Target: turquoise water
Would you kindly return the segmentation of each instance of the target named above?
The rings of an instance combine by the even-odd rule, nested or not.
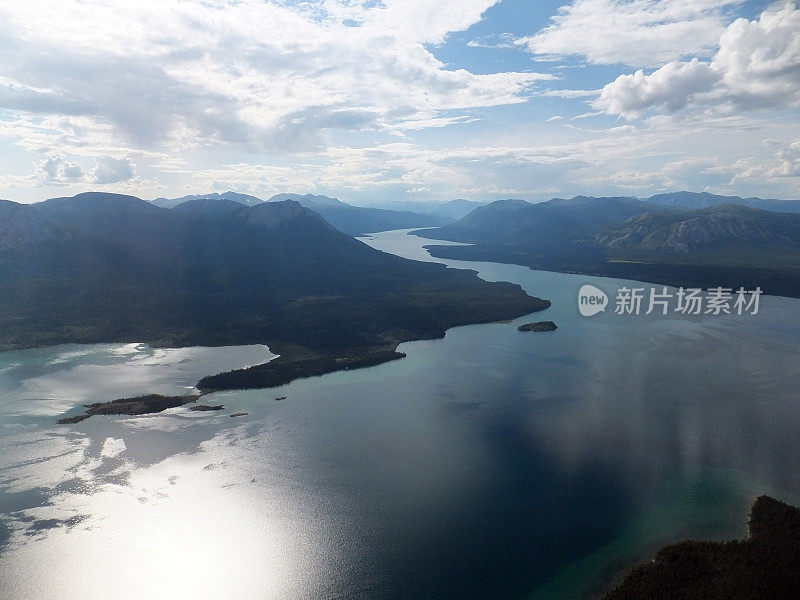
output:
[[[800,300],[763,297],[760,314],[741,316],[619,316],[609,312],[584,319],[577,311],[577,289],[590,282],[613,296],[621,281],[531,271],[517,266],[439,261],[476,270],[486,279],[512,281],[554,303],[548,311],[511,322],[450,329],[444,339],[402,344],[407,359],[367,369],[298,381],[278,389],[219,393],[203,400],[227,406],[222,413],[204,414],[178,409],[139,418],[93,418],[68,428],[54,425],[56,416],[87,401],[151,391],[184,391],[204,374],[268,359],[266,347],[158,351],[139,346],[64,347],[0,354],[0,590],[2,598],[499,598],[580,598],[604,588],[628,565],[649,555],[659,544],[688,536],[719,539],[742,536],[747,505],[761,492],[796,502],[800,493],[800,396]],[[429,259],[420,239],[390,231],[367,241],[377,248],[418,259]],[[519,333],[516,325],[541,318],[557,322],[556,332]]]

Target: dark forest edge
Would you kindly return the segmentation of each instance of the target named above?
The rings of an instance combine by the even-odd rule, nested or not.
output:
[[[524,252],[489,246],[451,246],[425,245],[426,250],[435,258],[520,265],[536,270],[637,281],[674,287],[709,289],[721,286],[735,290],[741,287],[751,291],[759,287],[767,295],[800,298],[800,268],[772,266],[695,264],[675,262],[625,262],[621,260],[594,261],[577,258],[562,260],[538,257]]]
[[[669,600],[687,598],[695,600],[792,600],[800,597],[800,510],[767,496],[760,496],[751,509],[748,521],[749,538],[742,540],[719,542],[685,541],[663,547],[651,562],[635,567],[624,578],[621,583],[603,596],[601,600]]]
[[[266,363],[207,376],[200,379],[196,385],[199,394],[176,396],[165,396],[158,394],[150,394],[129,398],[123,398],[110,401],[87,404],[85,413],[59,419],[57,424],[76,424],[96,415],[138,416],[157,413],[196,402],[201,396],[218,391],[273,388],[285,385],[297,379],[319,376],[334,372],[370,367],[405,358],[407,354],[397,351],[398,342],[385,349],[353,349],[336,352],[317,353],[297,346],[272,346],[285,352]],[[532,303],[530,312],[538,312],[551,306],[549,301],[531,297]],[[190,410],[200,412],[223,410],[224,406],[193,405]],[[444,337],[446,330],[435,335],[419,337],[415,339],[435,339]],[[248,413],[236,413],[230,416],[242,416]]]
[[[443,338],[448,328],[455,326],[505,321],[527,314],[543,311],[552,305],[549,300],[528,296],[521,307],[500,304],[484,306],[481,312],[473,312],[470,318],[451,315],[447,326],[436,327],[423,333],[406,332],[383,347],[343,347],[331,350],[316,351],[294,345],[269,346],[281,355],[266,363],[204,377],[195,386],[203,393],[211,393],[215,391],[269,388],[285,385],[297,379],[318,376],[333,372],[369,367],[404,358],[407,354],[397,351],[398,345],[404,342]],[[464,303],[469,303],[469,298],[464,298]]]
[[[245,205],[218,200],[188,202],[175,209],[160,208],[135,197],[104,193],[88,193],[27,205],[0,200],[0,347],[0,351],[74,343],[80,344],[145,342],[155,347],[223,346],[264,343],[282,356],[270,365],[204,380],[202,388],[278,386],[297,378],[374,364],[397,358],[395,349],[401,342],[442,337],[450,327],[512,319],[547,308],[550,302],[530,296],[517,284],[484,281],[473,271],[449,269],[443,265],[409,260],[374,249],[329,225],[320,215],[292,200]]]
[[[296,379],[318,376],[337,371],[369,367],[404,358],[406,354],[392,350],[378,350],[336,355],[327,354],[316,356],[280,356],[267,363],[204,377],[197,384],[197,388],[206,393],[217,391],[276,387],[287,384]]]

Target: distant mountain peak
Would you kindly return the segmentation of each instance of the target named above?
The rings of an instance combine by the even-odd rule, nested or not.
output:
[[[525,200],[519,199],[510,198],[508,199],[503,199],[495,201],[486,206],[492,205],[497,206],[521,206],[530,205],[531,203]]]
[[[325,228],[335,229],[326,222],[320,215],[294,200],[287,200],[266,202],[249,208],[237,215],[244,219],[246,223],[265,226],[269,228],[299,220],[309,221],[324,224]]]
[[[675,192],[657,194],[645,199],[648,203],[656,205],[676,208],[693,209],[706,208],[723,204],[734,204],[759,209],[787,213],[800,213],[800,200],[789,200],[765,199],[754,197],[727,196],[704,192],[679,191]]]
[[[53,206],[57,205],[66,206],[77,208],[84,208],[95,209],[104,207],[129,205],[138,206],[151,206],[151,204],[137,197],[130,195],[106,192],[83,192],[70,197],[60,197],[48,199],[38,204],[42,206]]]
[[[220,198],[199,198],[186,201],[179,204],[172,208],[173,212],[180,213],[189,214],[206,218],[219,216],[224,214],[246,209],[247,207],[238,202],[218,197]]]
[[[124,215],[140,214],[144,215],[157,213],[162,209],[146,201],[134,196],[122,194],[103,192],[86,192],[69,197],[61,197],[48,199],[33,205],[46,212],[64,214],[70,213],[75,215],[89,213],[97,215],[104,214],[108,216],[117,215],[119,219]]]
[[[289,200],[296,201],[305,206],[314,205],[330,207],[335,206],[350,206],[336,198],[323,195],[288,193],[281,193],[273,196],[269,199],[269,202],[277,202]]]
[[[262,199],[255,196],[232,191],[228,191],[221,193],[211,193],[196,195],[191,195],[175,198],[157,198],[151,202],[157,206],[165,208],[173,208],[187,202],[197,200],[210,200],[231,201],[246,206],[254,206],[264,202]]]

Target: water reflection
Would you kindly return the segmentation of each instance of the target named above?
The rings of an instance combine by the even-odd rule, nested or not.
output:
[[[10,598],[426,598],[577,598],[606,584],[617,568],[665,541],[685,536],[731,537],[742,534],[742,516],[753,494],[771,492],[790,501],[799,492],[800,458],[792,449],[800,429],[796,383],[800,374],[800,332],[795,324],[800,301],[765,298],[761,316],[752,319],[579,317],[575,304],[577,289],[586,281],[610,292],[613,281],[531,271],[515,266],[448,262],[477,269],[488,280],[512,280],[555,303],[546,316],[559,324],[558,332],[519,334],[514,323],[454,328],[444,339],[403,344],[407,359],[375,367],[295,382],[276,390],[219,393],[207,400],[227,406],[222,414],[198,414],[179,409],[137,418],[93,418],[69,429],[54,427],[52,415],[67,406],[105,395],[151,383],[165,390],[184,389],[226,362],[248,363],[267,352],[228,349],[220,355],[145,356],[109,346],[28,351],[0,356],[0,519],[13,533],[0,551],[0,589]],[[380,248],[420,258],[422,240],[388,232],[369,241]],[[104,363],[115,375],[101,376]],[[251,413],[233,420],[232,412]]]

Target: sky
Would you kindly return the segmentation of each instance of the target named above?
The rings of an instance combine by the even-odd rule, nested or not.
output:
[[[579,194],[641,196],[683,190],[800,200],[800,2],[723,0],[147,0],[17,0],[0,3],[0,198],[26,203],[91,190],[127,193],[147,199],[232,190],[267,198],[281,192],[326,194],[360,205],[469,199],[520,198],[535,201]]]

